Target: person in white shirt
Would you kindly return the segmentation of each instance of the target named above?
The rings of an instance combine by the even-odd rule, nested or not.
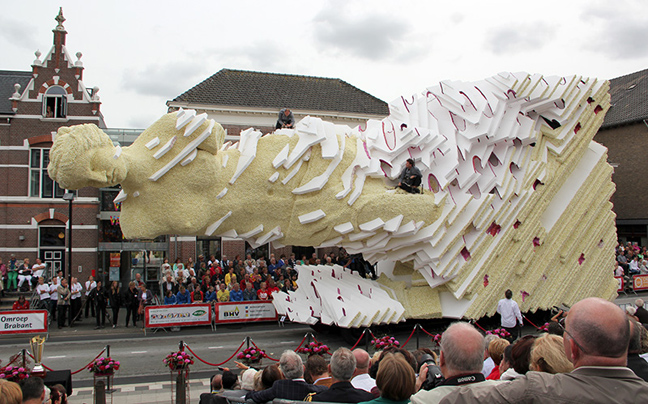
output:
[[[370,355],[363,349],[358,348],[352,351],[356,361],[356,368],[353,374],[353,376],[350,382],[354,388],[361,389],[370,393],[375,386],[376,388],[376,382],[368,373],[370,362]]]
[[[82,305],[81,300],[83,287],[82,286],[76,277],[72,277],[71,292],[71,321],[75,320],[75,318],[79,315]],[[79,317],[77,320],[81,320]]]
[[[42,261],[41,260],[37,258],[35,263],[32,268],[32,284],[35,280],[37,284],[38,283],[38,279],[42,276],[43,276],[46,268],[46,264],[42,263]]]
[[[36,288],[36,291],[39,297],[40,301],[40,308],[47,310],[49,310],[50,294],[50,289],[49,285],[45,284],[43,276],[38,278],[38,284]]]
[[[53,321],[56,321],[57,317],[58,290],[59,283],[58,282],[58,278],[52,278],[52,283],[50,286],[50,314]]]
[[[95,317],[95,304],[94,299],[89,296],[92,290],[96,288],[96,283],[93,276],[90,276],[85,283],[85,291],[86,301],[85,314],[85,318],[88,318],[89,309],[91,311],[92,317]]]
[[[520,328],[523,324],[523,319],[518,305],[512,298],[512,292],[509,288],[505,293],[505,299],[502,299],[498,302],[497,311],[501,316],[501,327],[507,330],[512,335],[507,338],[511,344],[518,336],[519,330],[517,327],[519,321]]]

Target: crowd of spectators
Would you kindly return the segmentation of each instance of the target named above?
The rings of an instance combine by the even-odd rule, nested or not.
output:
[[[280,291],[287,292],[296,290],[298,275],[297,265],[339,265],[346,267],[354,263],[353,258],[348,256],[342,248],[339,253],[326,254],[320,259],[315,252],[310,258],[303,256],[298,261],[292,253],[289,258],[282,254],[278,259],[273,253],[267,261],[263,256],[257,259],[252,258],[251,254],[247,254],[245,260],[238,256],[231,260],[225,258],[219,260],[213,255],[207,259],[201,254],[195,262],[191,257],[185,263],[179,258],[171,265],[166,258],[161,268],[162,279],[160,289],[164,305],[215,302],[272,300],[272,293]]]
[[[20,381],[20,383],[11,382],[4,379],[0,379],[0,403],[5,404],[67,404],[67,392],[64,386],[60,384],[49,386],[45,386],[43,379],[39,377],[30,377]]]
[[[300,356],[292,351],[284,351],[279,363],[259,370],[236,364],[243,370],[239,380],[229,369],[212,379],[212,392],[201,395],[201,404],[251,400],[260,404],[276,399],[351,403],[368,402],[373,404],[408,403],[422,404],[439,403],[573,403],[577,402],[600,403],[627,403],[648,402],[648,331],[637,319],[610,302],[597,298],[587,298],[577,303],[567,312],[554,317],[556,327],[550,327],[551,332],[520,337],[512,343],[495,335],[485,336],[470,323],[458,322],[451,324],[442,335],[438,352],[424,348],[411,352],[402,348],[392,347],[376,353],[372,359],[362,348],[351,351],[343,347],[335,351],[328,362],[316,355],[310,357],[304,365]]]
[[[622,242],[617,246],[615,251],[616,257],[616,263],[614,272],[616,276],[629,276],[641,274],[648,274],[648,247],[640,247],[637,242],[628,242],[624,245]]]

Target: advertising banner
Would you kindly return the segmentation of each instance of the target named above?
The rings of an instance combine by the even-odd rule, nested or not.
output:
[[[182,305],[154,306],[147,306],[145,309],[145,325],[148,328],[163,327],[179,327],[203,325],[211,325],[212,317],[211,306],[208,304],[184,304]]]
[[[618,287],[617,292],[622,292],[624,289],[624,282],[623,277],[619,276],[615,276],[614,278],[616,279],[618,283]]]
[[[644,290],[648,290],[648,275],[635,275],[633,278],[633,288],[635,291]]]
[[[269,301],[245,301],[241,302],[227,302],[215,304],[216,317],[215,318],[215,323],[233,323],[240,322],[263,321],[273,321],[277,320],[277,314],[273,304]]]
[[[21,311],[6,311],[0,312],[0,335],[5,334],[28,333],[37,333],[48,332],[47,318],[48,312],[44,310],[23,310]]]

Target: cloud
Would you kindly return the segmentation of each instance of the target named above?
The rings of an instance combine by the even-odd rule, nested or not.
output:
[[[399,46],[409,31],[407,24],[393,15],[386,15],[363,13],[359,15],[351,12],[345,12],[345,8],[333,7],[327,7],[314,18],[314,37],[319,46],[326,51],[338,51],[363,57],[372,60],[378,60],[400,52]]]
[[[150,64],[140,69],[131,70],[128,66],[123,74],[122,85],[123,88],[136,93],[144,95],[159,96],[166,97],[170,99],[178,95],[200,81],[205,78],[205,68],[201,63],[197,63],[196,59],[188,57],[178,57],[176,60],[168,63]]]
[[[582,21],[592,27],[597,27],[592,34],[588,35],[584,47],[597,52],[603,52],[612,58],[627,59],[633,59],[648,56],[648,43],[645,39],[648,35],[648,17],[643,13],[629,14],[627,10],[638,10],[642,8],[633,8],[628,2],[620,4],[615,2],[611,5],[607,3],[599,3],[581,15]],[[639,3],[630,1],[639,7]]]
[[[553,38],[553,30],[548,24],[538,23],[534,23],[534,29],[529,31],[528,27],[520,26],[511,26],[503,28],[499,28],[486,34],[484,47],[497,55],[516,53],[528,51],[536,51]]]
[[[30,50],[35,50],[38,46],[39,42],[34,35],[37,31],[34,27],[21,21],[6,18],[0,16],[0,38],[6,41],[7,43],[15,45],[22,48],[26,48]]]

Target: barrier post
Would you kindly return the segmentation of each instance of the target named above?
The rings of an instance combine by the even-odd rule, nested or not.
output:
[[[246,349],[250,348],[250,337],[248,336],[246,336]]]
[[[367,327],[363,332],[363,336],[365,339],[365,351],[368,352],[369,352],[369,338],[366,334],[368,333],[366,332],[371,330]]]
[[[23,348],[21,352],[22,352],[22,367],[25,368],[26,368],[26,349]]]
[[[110,345],[106,345],[106,356],[109,357],[110,357]]]
[[[184,351],[184,342],[181,340],[179,343],[179,351]]]
[[[418,351],[419,347],[419,334],[420,324],[417,323],[415,326],[416,340],[416,348]]]

